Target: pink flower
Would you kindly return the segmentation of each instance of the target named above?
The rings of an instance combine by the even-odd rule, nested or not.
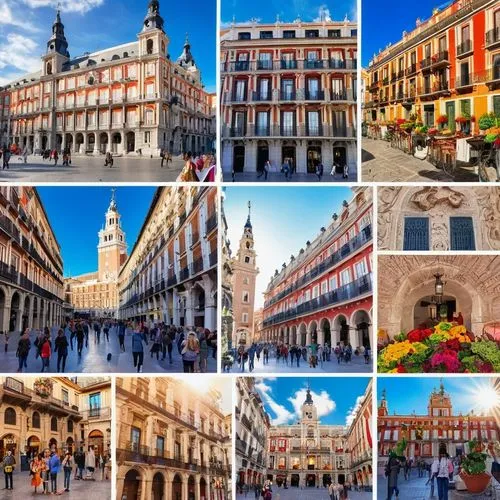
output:
[[[430,361],[433,368],[439,368],[444,369],[448,373],[455,373],[459,371],[460,366],[460,362],[458,358],[458,353],[450,349],[446,349],[440,352],[436,352],[432,357]]]

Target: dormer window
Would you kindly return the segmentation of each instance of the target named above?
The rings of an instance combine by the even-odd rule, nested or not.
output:
[[[238,35],[238,40],[250,40],[251,38],[251,33],[249,32],[239,32]]]
[[[272,39],[273,37],[273,32],[271,31],[261,31],[260,34],[260,39]]]
[[[319,30],[306,30],[305,33],[305,37],[308,38],[319,38]]]

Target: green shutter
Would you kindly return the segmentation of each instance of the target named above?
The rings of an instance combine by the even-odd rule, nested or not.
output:
[[[471,110],[471,103],[469,99],[465,99],[460,101],[461,112],[461,116],[468,115],[466,116],[470,116]]]

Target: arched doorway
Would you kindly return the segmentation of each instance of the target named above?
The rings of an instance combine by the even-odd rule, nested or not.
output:
[[[124,485],[123,489],[122,498],[126,498],[126,500],[137,500],[139,497],[139,493],[141,477],[139,473],[134,469],[130,469],[126,474],[124,480]]]
[[[41,449],[41,444],[40,440],[37,436],[31,435],[27,440],[27,453],[31,459],[31,457],[33,457],[39,453],[40,453]]]
[[[158,472],[153,476],[152,487],[152,500],[164,500],[165,479],[164,478],[163,474],[162,474]]]
[[[346,346],[349,342],[349,326],[346,318],[344,315],[340,315],[335,318],[334,323],[334,328],[336,332],[338,332],[339,335],[338,340]]]
[[[182,500],[182,480],[180,475],[176,474],[173,479],[172,484],[172,500]]]
[[[95,141],[96,141],[94,133],[90,133],[88,136],[87,141],[87,150],[91,150],[94,151],[95,147]]]
[[[42,150],[46,150],[48,145],[48,137],[44,135],[43,137],[42,135]]]
[[[306,479],[306,486],[309,487],[315,487],[316,485],[316,478],[315,474],[307,474]]]
[[[356,330],[358,335],[357,336],[358,345],[367,348],[371,348],[371,341],[370,336],[371,328],[371,319],[368,313],[363,310],[359,310],[354,313],[351,320],[351,324],[355,325]]]
[[[135,150],[135,132],[131,131],[129,131],[126,136],[127,148],[127,153],[134,152]]]
[[[245,158],[245,145],[235,144],[233,147],[233,168],[234,172],[243,172],[244,170]]]
[[[33,328],[37,328],[39,327],[38,322],[38,302],[37,297],[34,297],[33,300],[33,320],[32,324]],[[1,307],[0,310],[0,311],[2,311]],[[1,315],[2,313],[0,312],[0,313]],[[0,304],[1,306],[1,301]]]
[[[188,481],[188,500],[195,500],[196,496],[196,492],[195,491],[196,485],[195,480],[193,476],[189,476]]]
[[[323,474],[322,483],[324,488],[325,487],[326,487],[332,483],[332,478],[330,474]]]
[[[259,140],[257,144],[257,160],[256,169],[258,170],[264,167],[265,163],[269,160],[269,147],[267,141],[265,141]]]
[[[100,136],[100,151],[103,155],[104,154],[107,152],[108,146],[108,134],[106,133],[101,133]]]
[[[457,301],[455,297],[450,295],[443,296],[440,304],[434,303],[432,295],[421,297],[415,304],[413,314],[413,327],[417,328],[423,325],[425,328],[432,327],[440,321],[452,321],[454,313],[457,312]]]
[[[347,157],[346,148],[337,146],[333,148],[333,159],[334,163],[335,163],[343,167],[343,166],[347,164]]]
[[[62,140],[62,135],[60,134],[56,134],[56,147],[57,151],[61,152]]]
[[[95,449],[94,450],[95,455],[103,454],[104,450],[104,436],[102,432],[98,430],[94,430],[89,433],[88,440],[89,450],[91,446]]]
[[[330,346],[332,345],[331,332],[330,323],[328,319],[325,318],[321,320],[320,325],[323,335],[323,342],[324,344],[328,344]]]
[[[339,474],[338,479],[338,483],[340,484],[344,484],[345,482],[345,475],[343,474]]]
[[[206,500],[207,496],[206,489],[206,481],[203,476],[200,479],[200,500]]]
[[[14,434],[5,434],[0,440],[0,457],[4,457],[7,451],[11,451],[14,456],[16,455],[17,447],[17,443]]]
[[[300,344],[301,346],[305,346],[306,345],[307,335],[307,331],[305,323],[301,323],[299,327],[299,334]]]
[[[16,331],[20,312],[20,297],[19,293],[15,292],[12,297],[11,302],[11,312],[9,324],[9,331],[11,332]]]
[[[317,323],[316,321],[312,321],[309,326],[310,340],[312,343],[316,343],[318,342],[317,327]]]
[[[65,137],[65,146],[67,150],[72,151],[73,149],[73,138],[72,134],[66,134]]]
[[[316,173],[316,168],[322,160],[321,149],[321,141],[309,141],[307,149],[307,173]]]
[[[295,141],[284,141],[282,148],[282,165],[287,159],[291,169],[295,171],[296,165],[296,145]]]
[[[25,332],[24,331],[29,325],[29,316],[30,304],[30,300],[29,296],[26,296],[24,302],[21,331]]]
[[[75,153],[83,153],[83,151],[81,151],[81,148],[83,144],[84,140],[83,134],[81,133],[77,133],[75,139]]]
[[[300,485],[300,478],[299,474],[291,474],[290,485],[293,487],[299,487]]]
[[[112,148],[111,148],[113,153],[117,153],[118,151],[118,147],[121,143],[122,141],[121,134],[119,133],[114,133],[112,136]]]

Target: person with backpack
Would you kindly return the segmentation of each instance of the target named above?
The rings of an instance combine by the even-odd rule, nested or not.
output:
[[[167,352],[168,353],[169,361],[171,365],[173,362],[172,358],[173,342],[173,338],[175,335],[175,333],[172,335],[170,331],[169,331],[165,329],[163,330],[162,339],[162,353],[163,355],[162,360],[165,360]]]
[[[65,367],[66,361],[68,354],[68,341],[64,333],[64,329],[59,329],[58,334],[55,341],[55,346],[54,351],[57,352],[57,372],[65,372]],[[60,370],[61,366],[60,366],[62,361],[62,370]]]
[[[18,343],[16,354],[18,358],[19,363],[17,372],[20,373],[23,369],[23,365],[27,370],[27,359],[31,346],[31,342],[29,338],[29,329],[26,329],[20,339]]]
[[[182,357],[184,373],[194,373],[194,366],[195,362],[198,358],[200,348],[198,338],[197,340],[196,335],[192,330],[188,335],[187,339],[183,341],[181,355]]]
[[[74,464],[74,460],[72,455],[69,451],[67,452],[66,452],[65,456],[62,462],[62,465],[64,473],[64,487],[66,492],[70,492],[70,484],[72,469]]]
[[[7,450],[6,454],[3,458],[2,463],[5,479],[5,490],[13,490],[13,473],[15,466],[16,462],[15,458],[12,454],[12,450]]]
[[[155,353],[157,361],[159,361],[159,356],[160,352],[162,349],[162,337],[161,332],[159,328],[151,329],[154,333],[153,342],[152,346],[150,350],[151,356],[152,359],[154,355]]]

